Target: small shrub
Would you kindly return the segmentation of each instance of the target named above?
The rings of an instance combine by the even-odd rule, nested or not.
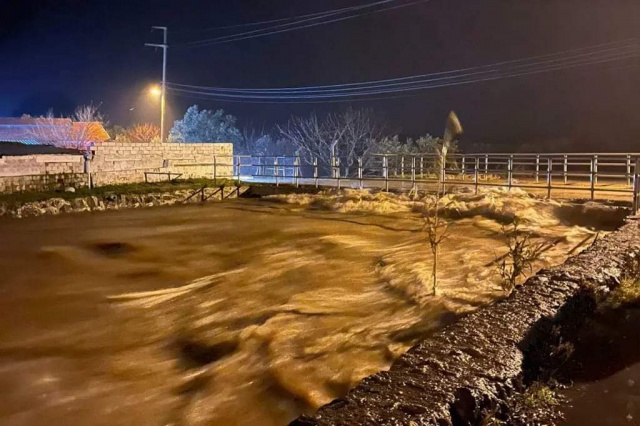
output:
[[[544,243],[535,243],[531,241],[531,233],[521,231],[519,228],[519,220],[515,218],[512,223],[502,226],[501,233],[503,236],[508,250],[506,255],[496,259],[497,268],[501,278],[501,284],[503,291],[510,293],[518,283],[520,279],[532,270],[533,263],[540,258],[544,250]]]

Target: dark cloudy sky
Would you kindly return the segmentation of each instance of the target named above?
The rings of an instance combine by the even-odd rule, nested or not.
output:
[[[431,2],[323,26],[256,39],[196,49],[171,48],[169,60],[169,81],[180,83],[227,87],[267,87],[332,84],[390,78],[474,66],[638,37],[640,22],[640,0],[432,0]],[[49,107],[63,113],[82,103],[99,102],[113,123],[120,124],[156,119],[155,103],[144,92],[144,87],[160,78],[161,54],[142,46],[146,42],[159,42],[160,34],[150,33],[150,25],[168,25],[171,45],[226,33],[194,32],[200,28],[280,18],[366,3],[370,0],[151,0],[0,0],[0,116],[44,113]],[[353,105],[373,107],[387,117],[392,126],[408,134],[441,133],[445,116],[452,109],[458,112],[466,131],[465,142],[500,143],[510,147],[520,143],[570,140],[572,149],[628,149],[640,151],[640,59],[631,59],[613,63],[503,80],[424,91],[413,97],[357,103]],[[279,105],[228,103],[168,97],[171,114],[180,116],[189,104],[196,102],[203,108],[222,108],[238,116],[241,122],[269,126],[294,114],[321,112],[344,108],[345,104]]]

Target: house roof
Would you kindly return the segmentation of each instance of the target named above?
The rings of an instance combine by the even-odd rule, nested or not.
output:
[[[63,118],[20,118],[0,117],[0,142],[14,142],[26,144],[46,144],[54,141],[58,141],[62,138],[71,140],[61,141],[62,142],[73,142],[79,139],[94,142],[103,142],[109,140],[110,137],[101,123],[95,122],[72,122],[72,120]]]

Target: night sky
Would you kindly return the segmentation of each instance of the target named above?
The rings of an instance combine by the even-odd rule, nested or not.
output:
[[[262,38],[194,49],[170,48],[168,80],[176,83],[228,87],[267,87],[332,84],[382,79],[482,65],[638,37],[640,22],[640,0],[432,0],[426,3],[337,23]],[[0,0],[0,116],[44,113],[49,107],[62,114],[83,103],[100,103],[112,123],[126,125],[134,122],[157,120],[157,103],[144,92],[147,86],[160,78],[162,54],[142,45],[146,42],[161,42],[160,34],[149,31],[152,25],[168,25],[170,45],[226,34],[243,29],[199,33],[198,29],[293,16],[367,3],[369,0],[279,0],[175,1]],[[442,133],[448,110],[456,110],[465,128],[464,143],[482,142],[514,147],[523,143],[546,144],[577,150],[640,150],[640,60],[636,58],[611,63],[511,79],[424,91],[412,97],[356,103],[352,105],[371,107],[386,116],[391,126],[405,134]],[[343,108],[349,104],[251,104],[198,100],[169,96],[168,105],[173,119],[194,102],[205,108],[222,108],[239,117],[240,123],[269,127],[293,114],[322,113]]]

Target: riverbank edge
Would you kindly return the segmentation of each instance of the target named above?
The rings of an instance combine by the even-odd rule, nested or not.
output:
[[[366,378],[346,396],[323,407],[313,416],[303,416],[292,422],[291,426],[350,425],[449,425],[504,424],[516,425],[553,424],[553,413],[546,412],[545,408],[514,413],[514,400],[520,399],[530,384],[548,380],[550,372],[566,360],[561,350],[564,336],[569,335],[593,314],[595,307],[626,278],[637,273],[640,254],[640,222],[630,220],[618,230],[597,241],[589,248],[559,266],[539,271],[509,297],[467,316],[415,346],[395,362],[389,371],[384,371]]]
[[[67,198],[55,197],[37,201],[5,203],[0,202],[0,219],[7,218],[19,219],[30,217],[99,211],[155,207],[182,204],[192,204],[231,199],[250,195],[251,187],[246,185],[234,186],[223,186],[217,187],[209,187],[197,189],[181,189],[166,191],[151,191],[147,193],[117,193],[83,196],[75,198]]]

